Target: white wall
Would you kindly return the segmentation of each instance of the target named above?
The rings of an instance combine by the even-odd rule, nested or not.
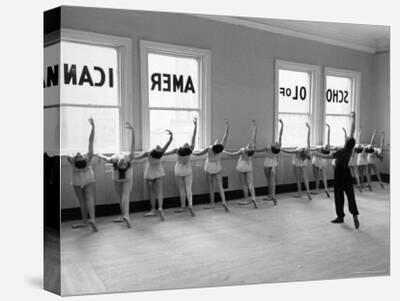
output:
[[[233,149],[246,145],[250,137],[250,120],[256,119],[259,126],[257,145],[260,147],[272,141],[272,134],[274,106],[274,61],[278,59],[358,71],[362,72],[361,103],[360,121],[366,137],[370,136],[371,131],[370,112],[382,109],[371,94],[377,80],[373,70],[378,66],[375,55],[321,43],[223,23],[188,15],[89,8],[62,7],[62,27],[111,35],[128,37],[132,40],[133,52],[132,108],[133,123],[139,135],[141,131],[140,100],[139,46],[140,39],[206,49],[212,52],[211,93],[212,110],[211,123],[211,140],[221,136],[223,131],[223,118],[228,118],[231,122],[231,135],[228,141],[228,148]],[[97,183],[97,204],[116,203],[117,201],[110,175],[104,172],[104,164],[95,164]],[[70,185],[70,169],[66,164],[62,171],[62,208],[76,207],[78,205]],[[132,197],[133,201],[147,199],[143,179],[143,163],[134,164],[134,187]],[[207,192],[203,167],[203,160],[194,162],[194,180],[193,189],[195,194]],[[224,169],[223,174],[229,177],[229,190],[240,189],[235,169],[236,160],[228,159],[223,161]],[[165,197],[178,196],[173,177],[173,162],[165,162],[167,176],[165,180]],[[278,184],[294,182],[290,161],[284,157],[279,168]],[[262,157],[257,157],[254,162],[256,186],[266,186],[262,168]],[[137,135],[138,149],[140,149],[141,137]],[[383,121],[387,113],[382,113]],[[385,89],[383,82],[379,87]]]

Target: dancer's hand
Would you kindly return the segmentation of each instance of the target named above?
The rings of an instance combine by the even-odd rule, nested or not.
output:
[[[283,123],[282,119],[279,119],[278,121],[282,126],[283,124]]]
[[[199,118],[195,117],[193,118],[193,122],[196,126],[197,125],[198,119]]]
[[[326,125],[329,129],[330,127],[330,126],[327,122]]]
[[[94,120],[91,116],[88,120],[91,126],[94,127]]]
[[[168,135],[172,137],[173,135],[173,133],[168,129],[166,130],[164,131],[166,131]]]
[[[127,122],[125,124],[125,128],[132,130],[134,130],[133,125],[132,127],[131,123]]]
[[[351,113],[351,117],[355,119],[356,114],[355,113],[353,110]]]
[[[310,128],[310,126],[308,122],[306,122],[306,127],[309,128]]]

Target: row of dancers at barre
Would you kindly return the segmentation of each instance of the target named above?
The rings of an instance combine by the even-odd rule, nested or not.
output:
[[[325,145],[310,147],[310,126],[307,122],[307,143],[306,147],[288,148],[281,148],[284,122],[280,120],[279,140],[262,148],[256,148],[257,123],[252,121],[253,131],[250,143],[236,151],[230,151],[225,149],[230,129],[228,120],[225,120],[225,131],[221,140],[201,150],[195,150],[195,145],[197,129],[197,119],[193,119],[194,127],[191,142],[167,151],[173,139],[173,132],[166,130],[169,138],[164,146],[158,145],[149,151],[135,152],[135,131],[131,124],[127,122],[126,127],[131,133],[131,147],[129,153],[116,153],[112,155],[94,154],[95,122],[91,117],[89,122],[91,126],[88,152],[84,154],[79,152],[66,158],[72,167],[72,186],[80,204],[82,222],[73,225],[72,228],[90,227],[97,233],[98,229],[95,219],[95,176],[90,164],[94,155],[112,165],[112,178],[120,203],[121,216],[112,221],[118,223],[125,223],[127,227],[131,229],[131,224],[129,204],[133,183],[133,162],[137,160],[146,159],[144,177],[150,199],[151,210],[144,215],[148,217],[158,215],[163,222],[165,218],[163,208],[163,180],[165,173],[161,160],[163,156],[178,155],[174,170],[176,182],[179,192],[181,207],[175,212],[183,212],[187,209],[191,215],[195,216],[193,205],[191,156],[206,156],[204,168],[208,184],[210,204],[205,209],[215,209],[214,194],[214,187],[219,192],[224,210],[229,213],[229,208],[226,202],[222,179],[222,171],[221,156],[239,157],[236,167],[243,190],[244,198],[240,203],[241,205],[252,204],[253,208],[258,208],[255,194],[252,158],[256,152],[265,153],[264,170],[267,182],[269,195],[263,200],[270,200],[277,204],[275,193],[276,173],[281,151],[293,155],[292,164],[297,184],[298,196],[301,197],[301,181],[305,184],[307,198],[311,199],[307,170],[310,160],[313,167],[316,185],[315,194],[319,192],[320,181],[322,180],[326,194],[329,198],[326,174],[329,160],[319,157],[316,153],[328,154],[336,148],[330,146],[330,126],[327,125],[327,141]],[[357,145],[349,163],[356,179],[358,188],[362,190],[362,177],[366,175],[368,186],[371,190],[369,171],[373,169],[382,185],[377,167],[378,159],[382,159],[383,133],[379,147],[373,147],[376,131],[369,145]],[[353,125],[351,136],[355,133]],[[156,210],[156,198],[159,202]],[[186,198],[189,204],[186,208]],[[346,131],[344,130],[346,140]]]

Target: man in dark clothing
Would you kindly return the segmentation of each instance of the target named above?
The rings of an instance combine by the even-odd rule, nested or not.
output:
[[[348,164],[355,145],[354,133],[355,115],[356,114],[352,113],[352,128],[350,137],[346,141],[345,146],[331,155],[326,154],[314,153],[318,156],[324,158],[330,158],[335,159],[334,182],[334,196],[336,213],[337,217],[330,222],[335,223],[344,223],[344,194],[346,194],[348,201],[349,210],[353,217],[355,228],[358,229],[360,225],[358,218],[358,211],[353,186],[353,181]]]

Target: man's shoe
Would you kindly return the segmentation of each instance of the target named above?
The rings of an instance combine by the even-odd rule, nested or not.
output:
[[[344,219],[342,218],[337,217],[337,218],[331,221],[331,223],[340,224],[338,223],[343,223],[344,221]]]

